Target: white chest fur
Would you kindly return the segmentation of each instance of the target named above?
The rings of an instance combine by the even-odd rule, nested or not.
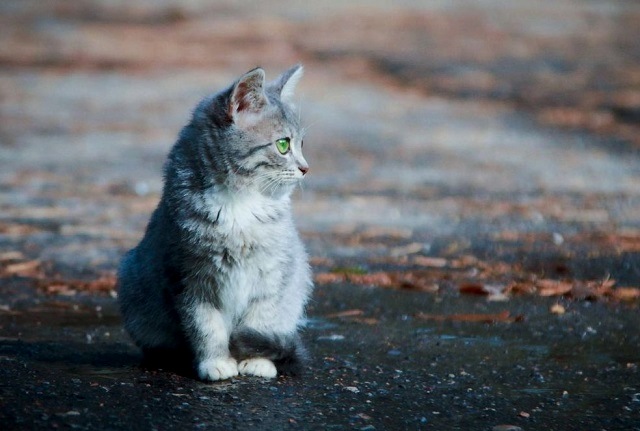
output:
[[[237,196],[227,193],[211,193],[206,196],[205,203],[212,217],[216,219],[215,232],[216,241],[231,257],[231,262],[223,262],[224,256],[214,256],[218,270],[217,281],[221,301],[228,309],[226,314],[234,319],[240,318],[253,298],[274,296],[280,287],[287,270],[285,262],[290,258],[289,243],[295,230],[291,218],[289,197],[284,197],[277,200],[265,196],[259,193],[245,193]]]

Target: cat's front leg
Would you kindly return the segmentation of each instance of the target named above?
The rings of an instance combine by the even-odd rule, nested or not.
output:
[[[195,354],[196,370],[200,379],[214,381],[227,379],[238,375],[238,366],[236,361],[229,353],[229,330],[223,314],[211,304],[204,303],[190,305],[188,312],[192,317],[191,322],[185,325],[191,344]]]

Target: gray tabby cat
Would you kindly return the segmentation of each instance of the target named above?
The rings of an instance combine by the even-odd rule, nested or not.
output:
[[[126,329],[147,357],[159,359],[187,359],[193,362],[199,377],[204,380],[220,380],[241,374],[273,378],[279,373],[298,373],[305,355],[298,332],[312,287],[307,256],[292,219],[290,196],[295,186],[309,170],[302,153],[303,139],[298,113],[292,102],[294,88],[302,75],[302,66],[295,66],[282,74],[275,82],[266,84],[264,69],[257,68],[247,73],[226,90],[205,99],[198,105],[189,124],[184,127],[166,162],[163,194],[139,245],[126,254],[119,268],[119,299]]]

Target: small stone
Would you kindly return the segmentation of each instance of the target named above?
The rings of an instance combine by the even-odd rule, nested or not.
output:
[[[71,410],[64,413],[59,413],[58,416],[68,417],[69,416],[79,416],[80,414],[80,412],[73,410]]]
[[[355,393],[359,393],[360,391],[357,387],[353,386],[348,386],[344,388],[346,390]]]
[[[530,414],[528,412],[522,411],[519,414],[519,416],[525,418],[529,418],[530,416]]]
[[[322,341],[322,340],[331,341],[341,341],[345,339],[345,335],[333,334],[332,335],[322,336],[317,337],[317,340]]]
[[[553,243],[558,246],[563,244],[564,242],[564,238],[560,233],[554,232],[552,236],[553,238]]]

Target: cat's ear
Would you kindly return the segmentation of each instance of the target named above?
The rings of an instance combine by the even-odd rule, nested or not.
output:
[[[304,72],[304,68],[300,63],[287,70],[276,80],[275,87],[280,95],[282,102],[291,103],[293,102],[294,91],[297,84],[302,77]]]
[[[268,103],[264,90],[265,80],[265,71],[261,68],[257,68],[248,72],[239,79],[235,84],[232,90],[228,108],[229,117],[236,122],[243,117],[247,116],[251,117],[261,113],[262,110]]]

